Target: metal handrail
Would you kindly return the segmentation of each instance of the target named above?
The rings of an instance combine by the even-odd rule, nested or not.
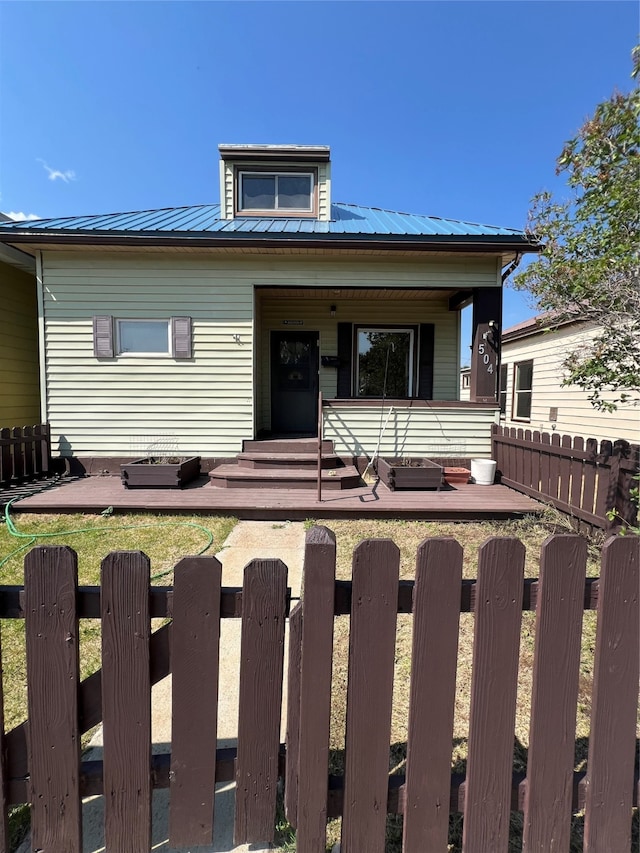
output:
[[[322,484],[321,480],[322,474],[322,456],[323,434],[323,415],[322,408],[323,404],[322,391],[319,391],[318,400],[318,439],[317,462],[317,499],[320,503],[322,499]]]

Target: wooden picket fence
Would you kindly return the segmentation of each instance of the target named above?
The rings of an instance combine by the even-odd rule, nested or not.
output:
[[[634,525],[636,518],[636,507],[631,498],[631,489],[639,484],[633,478],[639,471],[640,447],[623,440],[598,442],[594,439],[562,435],[494,425],[492,429],[492,454],[497,463],[497,469],[501,483],[535,498],[551,504],[563,512],[594,527],[610,529],[625,521]],[[617,510],[617,519],[611,520],[607,517],[608,510]]]
[[[632,537],[611,538],[603,548],[600,578],[586,578],[586,543],[574,534],[549,538],[542,549],[539,580],[524,579],[524,546],[515,538],[490,539],[480,548],[477,580],[462,580],[462,546],[448,537],[426,540],[417,552],[415,581],[399,581],[399,550],[390,540],[367,540],[354,551],[352,581],[335,581],[336,537],[322,526],[307,532],[303,598],[290,615],[287,744],[279,744],[285,631],[290,600],[286,566],[279,560],[253,560],[245,569],[243,589],[221,587],[221,564],[212,556],[185,558],[176,565],[173,587],[150,586],[149,558],[139,552],[113,552],[102,561],[101,587],[77,587],[77,555],[67,546],[38,546],[25,557],[25,587],[0,587],[0,618],[25,618],[29,721],[6,734],[0,749],[0,849],[7,852],[7,806],[25,802],[31,805],[33,849],[49,853],[82,851],[81,797],[103,793],[106,851],[148,853],[151,846],[151,797],[153,788],[170,788],[170,845],[178,846],[210,844],[214,828],[214,782],[236,781],[235,842],[263,842],[273,839],[278,778],[285,777],[285,812],[297,831],[297,853],[324,853],[327,818],[342,815],[342,853],[384,853],[386,813],[403,813],[405,853],[446,852],[450,811],[464,812],[464,853],[507,853],[510,811],[523,811],[525,850],[568,851],[571,814],[585,808],[584,851],[629,851],[632,808],[639,794],[634,762],[639,660],[638,540]],[[242,618],[238,749],[217,749],[216,726],[220,618]],[[406,776],[388,774],[397,613],[413,614],[412,674]],[[344,777],[328,776],[334,617],[351,614]],[[475,612],[470,724],[466,776],[450,774],[460,612]],[[522,610],[536,610],[534,675],[527,775],[511,772]],[[583,609],[598,611],[587,774],[573,771]],[[151,755],[151,686],[172,672],[172,752]],[[102,619],[102,670],[80,682],[78,659],[78,619]],[[103,721],[104,761],[82,761],[79,735]],[[151,617],[170,617],[170,622],[151,634]]]
[[[51,454],[50,435],[50,428],[48,424],[38,424],[33,426],[13,427],[5,427],[0,429],[0,487],[4,488],[24,482],[48,476],[50,469]]]

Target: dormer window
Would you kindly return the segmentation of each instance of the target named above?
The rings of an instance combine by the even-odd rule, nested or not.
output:
[[[292,213],[299,215],[315,215],[315,174],[311,172],[277,172],[247,171],[238,171],[238,214],[260,215],[266,212],[272,212],[277,214]]]
[[[331,216],[330,152],[328,146],[290,145],[230,145],[224,144],[219,146],[220,156],[220,183],[221,219],[246,218],[267,218],[316,219],[329,222]]]

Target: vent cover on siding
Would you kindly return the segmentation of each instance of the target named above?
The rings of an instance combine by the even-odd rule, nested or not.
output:
[[[192,359],[192,321],[191,317],[171,317],[171,325],[173,349],[173,356],[177,359]]]

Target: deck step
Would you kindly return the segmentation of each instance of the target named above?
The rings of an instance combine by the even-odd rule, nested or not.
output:
[[[315,469],[291,468],[257,469],[231,464],[223,464],[209,472],[211,486],[226,488],[250,488],[315,489],[317,485],[317,473]],[[322,473],[322,490],[339,490],[358,487],[363,484],[356,466],[345,466],[337,468],[325,469]]]
[[[317,464],[318,460],[317,453],[307,453],[297,452],[293,453],[277,452],[267,453],[254,451],[240,453],[236,456],[239,467],[254,469],[268,469],[276,467],[284,469],[293,469],[300,468],[317,470]],[[337,468],[342,462],[336,454],[323,453],[321,467],[325,469]]]
[[[311,453],[317,454],[318,442],[318,438],[313,438],[260,439],[244,440],[242,449],[243,453],[249,452],[270,455],[277,453],[300,453],[304,454]],[[330,454],[334,453],[333,440],[323,440],[322,445],[322,452]]]

